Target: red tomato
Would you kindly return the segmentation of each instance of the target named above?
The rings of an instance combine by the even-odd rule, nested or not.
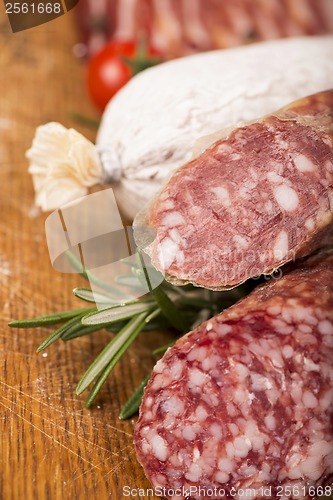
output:
[[[130,79],[134,74],[161,61],[158,51],[151,46],[146,47],[139,42],[131,41],[118,41],[114,40],[109,43],[98,53],[92,57],[88,63],[87,74],[87,83],[90,96],[95,105],[102,111],[103,111],[109,101]]]

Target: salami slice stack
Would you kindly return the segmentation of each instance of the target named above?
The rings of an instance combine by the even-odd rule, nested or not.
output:
[[[324,487],[330,488],[333,470],[333,253],[325,252],[309,259],[278,280],[272,280],[229,309],[205,323],[178,341],[156,365],[144,395],[135,435],[137,455],[154,487],[171,499],[254,498],[306,499],[322,493]]]
[[[225,133],[223,138],[217,141],[197,158],[177,170],[148,211],[139,215],[136,221],[138,244],[151,255],[153,264],[166,274],[168,280],[176,284],[189,283],[212,289],[224,289],[231,288],[254,276],[271,273],[281,265],[296,258],[304,256],[332,241],[333,191],[333,89],[297,101],[269,116]],[[148,243],[140,234],[140,227],[145,224],[154,230],[154,239]]]

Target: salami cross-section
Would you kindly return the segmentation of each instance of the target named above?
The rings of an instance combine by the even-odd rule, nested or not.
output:
[[[135,438],[137,455],[154,487],[166,492],[166,496],[175,500],[187,497],[191,499],[243,498],[247,489],[249,498],[307,499],[317,495],[323,497],[323,488],[332,489],[333,467],[333,253],[313,257],[296,270],[255,290],[249,296],[179,340],[156,365],[145,392],[136,429]]]
[[[150,253],[155,266],[166,273],[167,279],[177,284],[189,282],[211,289],[222,289],[235,286],[253,276],[270,273],[281,265],[297,257],[306,255],[332,239],[333,187],[333,89],[297,101],[273,114],[227,133],[227,137],[216,142],[198,157],[178,170],[144,216],[139,215],[136,225],[146,224],[156,232],[154,241],[147,246],[138,229],[137,242]]]

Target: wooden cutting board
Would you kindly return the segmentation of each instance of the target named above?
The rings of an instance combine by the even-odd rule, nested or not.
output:
[[[2,4],[0,20],[0,209],[0,308],[1,312],[0,347],[0,498],[5,500],[86,499],[117,499],[125,497],[123,488],[150,488],[136,459],[133,444],[133,431],[135,419],[123,422],[118,417],[120,408],[153,365],[151,350],[168,341],[167,335],[153,332],[141,335],[106,383],[94,407],[88,411],[84,406],[84,397],[75,397],[75,385],[88,366],[109,340],[111,334],[98,332],[87,337],[66,343],[59,342],[50,347],[44,355],[35,353],[37,347],[52,329],[26,330],[8,329],[7,322],[12,319],[26,318],[82,306],[73,296],[71,290],[83,283],[78,276],[61,274],[53,270],[49,260],[44,231],[45,214],[37,213],[33,206],[34,195],[25,157],[25,151],[30,145],[37,125],[50,121],[57,121],[76,128],[92,140],[95,133],[71,121],[70,113],[74,111],[90,117],[97,117],[96,113],[88,101],[84,86],[84,65],[74,57],[73,52],[76,36],[72,13],[37,28],[12,34]]]

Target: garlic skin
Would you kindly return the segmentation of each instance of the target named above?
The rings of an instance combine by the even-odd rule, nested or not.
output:
[[[73,129],[68,129],[59,123],[52,122],[38,127],[31,148],[25,153],[30,163],[28,171],[32,176],[35,193],[35,204],[44,211],[48,211],[56,209],[67,203],[87,194],[89,187],[104,182],[104,172],[95,146],[82,135]]]

